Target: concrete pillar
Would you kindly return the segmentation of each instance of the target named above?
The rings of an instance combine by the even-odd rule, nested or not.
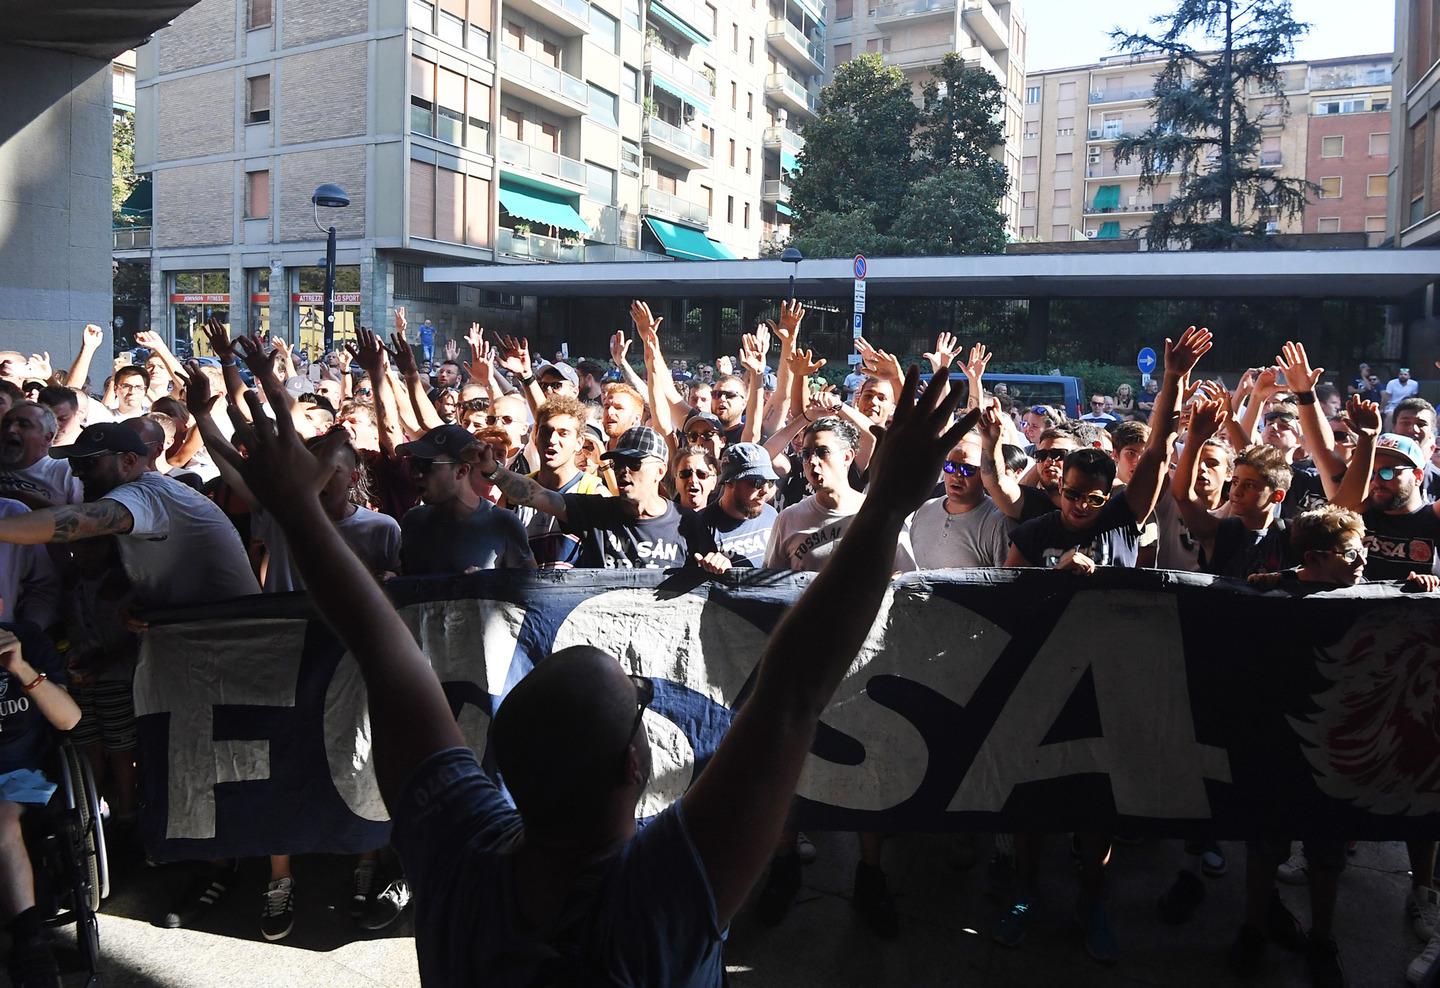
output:
[[[1025,352],[1027,360],[1045,360],[1050,324],[1050,300],[1046,298],[1029,300]]]

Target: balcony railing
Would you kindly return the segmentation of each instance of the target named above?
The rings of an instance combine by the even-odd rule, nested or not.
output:
[[[798,151],[803,150],[805,143],[803,138],[798,134],[782,126],[774,126],[764,129],[762,136],[762,146],[769,149],[788,148]]]
[[[1084,212],[1088,214],[1135,213],[1154,211],[1154,203],[1148,200],[1138,200],[1132,204],[1128,202],[1116,205],[1096,207],[1093,203],[1086,206]]]
[[[112,250],[148,249],[151,245],[152,228],[148,227],[125,227],[112,229]]]
[[[762,200],[773,202],[789,202],[791,191],[789,185],[782,180],[767,180],[762,183]]]
[[[705,207],[685,200],[674,195],[652,187],[646,186],[641,190],[641,212],[676,219],[688,225],[706,229],[709,225],[709,214]]]
[[[646,138],[662,143],[676,149],[693,158],[709,160],[713,157],[712,148],[699,135],[690,133],[674,126],[654,116],[647,116],[645,120],[644,134]]]
[[[1260,162],[1262,166],[1277,166],[1283,164],[1283,152],[1279,151],[1262,151],[1260,157]]]
[[[876,6],[874,15],[877,22],[909,18],[921,18],[955,11],[957,7],[957,0],[892,0],[892,2],[881,3]]]
[[[1102,140],[1107,141],[1123,139],[1129,137],[1137,136],[1141,132],[1122,127],[1111,127],[1093,128],[1088,131],[1088,139],[1093,140]]]
[[[803,32],[785,19],[773,19],[767,25],[767,39],[783,48],[805,58],[816,67],[823,69],[825,62],[824,48],[819,44],[810,40]]]
[[[805,107],[812,113],[818,114],[819,106],[817,98],[811,94],[799,83],[791,77],[782,73],[772,73],[766,76],[766,94],[776,98],[787,98],[796,105]]]
[[[498,156],[502,166],[563,181],[572,185],[585,186],[587,182],[587,169],[583,162],[525,144],[510,138],[500,137],[498,143]]]
[[[715,96],[715,88],[709,76],[687,64],[661,47],[652,43],[647,45],[645,51],[645,67],[701,97],[709,98]]]
[[[1089,104],[1097,104],[1135,100],[1150,100],[1153,96],[1153,86],[1145,88],[1118,90],[1097,91],[1089,93]]]
[[[585,260],[589,262],[612,261],[668,261],[673,259],[669,255],[659,254],[619,245],[603,244],[588,244],[585,249]]]
[[[550,65],[545,64],[517,49],[502,45],[500,62],[503,73],[514,80],[528,84],[534,88],[550,92],[582,106],[588,106],[588,90],[584,81]]]
[[[515,256],[550,262],[579,262],[585,260],[585,246],[581,244],[568,245],[558,239],[531,233],[525,236],[520,236],[510,229],[501,227],[497,232],[497,246],[500,252]]]
[[[692,0],[660,0],[661,6],[696,30],[707,36],[711,34],[712,21],[700,4]]]

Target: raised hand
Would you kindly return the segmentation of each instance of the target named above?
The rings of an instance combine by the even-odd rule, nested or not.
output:
[[[958,355],[958,340],[953,334],[943,331],[937,337],[934,351],[922,355],[931,363],[932,374],[938,374],[949,368]]]
[[[892,381],[896,386],[897,393],[904,376],[904,372],[897,357],[883,350],[874,347],[862,337],[855,339],[855,348],[861,355],[864,369],[873,376]]]
[[[232,359],[235,355],[235,347],[230,337],[229,331],[225,324],[216,317],[212,317],[205,322],[203,329],[211,350],[215,355],[223,360]]]
[[[446,361],[454,362],[458,361],[459,351],[458,342],[452,339],[448,339],[445,344],[444,353]]]
[[[397,306],[395,313],[394,322],[395,334],[404,340],[408,324],[406,318],[405,306]]]
[[[98,348],[103,342],[103,330],[100,326],[93,324],[87,324],[83,329],[81,342],[82,348],[91,349]]]
[[[1287,342],[1282,349],[1282,353],[1277,359],[1277,365],[1284,374],[1287,388],[1292,392],[1303,393],[1312,393],[1325,368],[1311,368],[1303,343]]]
[[[210,382],[198,361],[192,359],[186,363],[184,373],[178,376],[185,389],[185,404],[192,417],[198,422],[203,417],[211,414],[219,396],[212,393]]]
[[[378,381],[384,369],[385,349],[379,336],[368,328],[362,326],[357,329],[357,338],[353,351],[355,360],[373,381]]]
[[[1353,433],[1373,438],[1379,435],[1382,421],[1379,405],[1377,403],[1361,399],[1358,395],[1352,395],[1347,404],[1343,419]]]
[[[402,331],[398,329],[404,322],[403,307],[397,311],[396,321],[397,332],[391,335],[392,350],[397,368],[403,376],[408,378],[412,375],[418,375],[418,369],[413,352]]]
[[[464,369],[472,382],[477,382],[488,387],[495,371],[495,363],[496,353],[494,347],[486,341],[478,340],[471,342],[471,362],[464,365]]]
[[[466,340],[472,351],[482,342],[484,330],[478,323],[471,322],[469,333],[467,333]]]
[[[734,373],[734,366],[732,358],[725,354],[716,360],[716,371],[722,375],[730,375]]]
[[[782,302],[780,306],[780,319],[778,323],[770,322],[770,326],[773,334],[780,344],[783,352],[798,346],[798,331],[805,314],[805,309],[798,301],[793,299]]]
[[[610,337],[610,351],[612,362],[618,366],[625,364],[631,341],[626,338],[623,330],[618,330]]]
[[[1178,341],[1172,342],[1168,337],[1165,341],[1165,372],[1185,375],[1191,373],[1201,357],[1211,349],[1213,336],[1208,329],[1190,326],[1181,335]]]
[[[132,365],[133,361],[130,353],[126,352],[115,357],[112,363],[112,372],[118,371],[120,368]]]
[[[867,493],[867,506],[872,498],[889,510],[909,515],[931,495],[945,454],[976,424],[980,413],[973,409],[952,425],[952,418],[961,398],[960,389],[948,388],[944,378],[933,378],[916,399],[919,370],[913,365],[906,375],[897,396],[894,415],[888,428],[872,425],[871,430],[879,442],[872,459],[871,485]]]
[[[527,339],[505,336],[501,340],[501,357],[498,365],[504,369],[520,377],[528,377],[532,375],[532,364]]]
[[[31,377],[49,382],[54,373],[49,352],[32,354],[29,361]]]
[[[153,331],[145,330],[136,333],[134,338],[136,343],[157,353],[164,353],[169,351],[161,335]]]
[[[658,345],[658,330],[664,317],[658,317],[653,315],[648,305],[644,301],[636,300],[631,305],[630,314],[635,326],[637,335],[641,340],[644,346]]]
[[[829,390],[822,390],[815,393],[803,411],[804,417],[811,420],[835,414],[840,408],[842,403],[838,395]]]
[[[765,356],[760,341],[755,334],[743,334],[742,339],[739,360],[740,364],[747,372],[758,375],[763,375],[765,367]]]
[[[1257,400],[1264,401],[1284,391],[1285,387],[1279,383],[1279,367],[1268,367],[1262,369],[1255,379],[1252,392]]]
[[[244,362],[258,381],[273,379],[277,382],[283,381],[282,367],[284,359],[282,354],[277,350],[266,352],[258,336],[242,336],[235,341]]]
[[[993,447],[1001,442],[1004,436],[1004,428],[997,405],[987,403],[981,412],[978,422],[978,430],[985,445]]]
[[[246,448],[247,456],[241,456],[231,444],[220,440],[211,451],[222,457],[239,473],[251,492],[269,512],[279,518],[296,515],[314,507],[314,500],[320,490],[334,475],[339,454],[348,437],[342,429],[331,430],[313,449],[307,449],[297,432],[291,414],[279,414],[273,420],[265,414],[259,396],[253,391],[246,391],[244,397],[250,407],[252,421],[247,422],[238,409],[232,406],[228,410],[235,429],[235,439]],[[280,383],[272,377],[258,377],[273,408],[284,408],[287,399]]]
[[[1228,404],[1220,398],[1200,400],[1194,405],[1190,420],[1188,442],[1203,442],[1216,434],[1229,416]]]
[[[797,349],[787,356],[791,366],[792,374],[801,377],[807,377],[816,373],[826,365],[827,361],[823,358],[816,358],[810,349],[801,350]]]

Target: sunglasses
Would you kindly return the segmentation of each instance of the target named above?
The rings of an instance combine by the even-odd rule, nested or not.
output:
[[[711,472],[699,469],[686,468],[677,472],[677,477],[682,480],[688,480],[692,478],[698,479],[702,481],[710,479],[713,475]]]
[[[822,446],[801,448],[800,455],[802,460],[808,460],[812,458],[828,459],[831,453],[828,447]]]
[[[495,415],[488,415],[486,418],[486,423],[493,426],[498,424],[507,426],[513,424],[517,421],[516,417],[508,415],[497,416]]]
[[[1355,444],[1355,439],[1353,435],[1348,432],[1333,432],[1333,438],[1336,443],[1351,445]]]
[[[1053,460],[1061,460],[1066,456],[1069,451],[1056,449],[1048,449],[1035,452],[1035,457],[1037,461],[1042,462]]]
[[[955,462],[947,460],[943,465],[944,472],[948,474],[957,474],[962,477],[967,478],[975,475],[978,471],[979,467],[975,465]]]
[[[1341,550],[1322,550],[1328,554],[1335,555],[1347,563],[1353,563],[1358,560],[1367,558],[1368,554],[1368,550],[1363,547],[1353,547]]]
[[[654,681],[648,677],[630,674],[629,678],[636,691],[637,711],[621,755],[622,765],[628,762],[629,747],[639,732],[643,719],[643,713],[652,705],[654,698]]]
[[[712,398],[721,398],[730,401],[737,400],[743,397],[742,393],[738,392],[722,390],[716,390],[712,392]]]
[[[461,406],[465,411],[484,411],[488,410],[490,403],[488,398],[473,398],[463,402]]]
[[[1401,468],[1393,467],[1382,467],[1375,470],[1373,476],[1382,481],[1389,482],[1394,480],[1404,472]]]
[[[1061,491],[1066,500],[1073,502],[1083,502],[1090,507],[1095,508],[1103,507],[1110,500],[1110,495],[1096,492],[1084,492],[1074,488],[1066,487]]]
[[[629,471],[639,471],[645,463],[645,459],[640,457],[620,456],[612,456],[609,461],[615,469],[623,469]]]
[[[706,431],[687,432],[685,437],[693,443],[703,443],[709,441],[718,434],[715,430],[710,430]]]
[[[539,382],[539,386],[542,391],[555,391],[561,389],[566,382],[562,379],[550,378]]]
[[[358,396],[368,397],[372,395],[372,389],[368,388],[362,388],[356,389],[354,393]]]

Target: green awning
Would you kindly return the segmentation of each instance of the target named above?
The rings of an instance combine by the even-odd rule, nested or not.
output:
[[[587,235],[592,231],[577,211],[573,202],[558,194],[547,193],[537,188],[527,186],[522,188],[502,182],[499,192],[500,203],[512,216],[548,227],[554,227]]]
[[[689,24],[681,18],[663,7],[657,0],[651,0],[650,9],[650,15],[655,19],[677,31],[693,43],[708,46],[710,39],[697,28]]]
[[[1117,185],[1105,185],[1098,188],[1095,195],[1093,207],[1096,211],[1119,207],[1121,187]]]
[[[646,222],[659,240],[667,254],[681,260],[717,260],[734,259],[735,255],[726,248],[705,236],[702,231],[651,217],[646,217]]]
[[[148,217],[152,214],[153,206],[153,184],[148,177],[138,179],[129,195],[120,206],[120,215],[134,217]]]
[[[669,81],[657,74],[652,74],[652,82],[654,86],[674,96],[682,102],[695,107],[702,113],[708,115],[710,111],[708,103],[687,92],[676,84]]]
[[[1097,235],[1097,239],[1120,239],[1120,225],[1118,221],[1108,221],[1103,223]]]
[[[780,162],[783,169],[799,172],[800,168],[798,158],[792,153],[782,148],[780,151]]]
[[[785,202],[776,202],[775,206],[778,214],[793,218],[793,211]]]

